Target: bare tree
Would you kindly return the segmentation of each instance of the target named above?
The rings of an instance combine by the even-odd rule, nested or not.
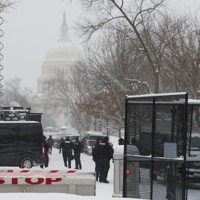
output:
[[[98,0],[82,0],[83,6],[96,16],[85,18],[79,25],[83,35],[88,40],[92,38],[93,34],[103,30],[103,32],[114,32],[113,30],[121,30],[120,41],[116,52],[113,51],[113,41],[107,39],[100,42],[109,46],[102,51],[99,44],[93,49],[91,48],[89,52],[90,55],[85,62],[87,67],[87,74],[91,74],[84,79],[89,81],[87,82],[91,92],[84,101],[81,101],[83,110],[87,110],[89,114],[93,115],[101,113],[101,116],[117,117],[113,111],[111,115],[110,109],[117,108],[119,116],[123,116],[123,108],[118,105],[122,105],[121,97],[118,91],[126,91],[126,95],[130,90],[133,95],[135,91],[139,92],[140,85],[145,86],[148,92],[168,92],[185,91],[189,93],[190,97],[195,98],[199,98],[200,94],[199,82],[200,78],[199,67],[199,46],[200,31],[199,20],[194,21],[191,16],[179,17],[169,16],[165,13],[160,13],[164,0],[156,1],[148,0],[118,1],[112,0],[108,1]],[[121,38],[126,38],[132,45],[127,48],[134,48],[134,54],[132,51],[132,56],[137,55],[133,61],[135,67],[132,66],[133,71],[128,71],[126,60],[128,55],[126,50],[122,57],[124,40]],[[121,22],[127,26],[125,30],[120,29]],[[129,72],[133,76],[127,76],[126,72]],[[95,93],[95,88],[99,92]],[[100,32],[101,37],[104,35]],[[94,84],[93,88],[90,84]],[[106,109],[107,113],[104,112]]]
[[[0,0],[0,12],[4,12],[5,11],[9,8],[13,6],[16,2],[17,1],[11,0]]]
[[[90,47],[84,60],[82,60],[76,68],[74,72],[76,78],[75,86],[79,92],[82,94],[78,101],[77,105],[80,110],[95,118],[99,118],[106,122],[111,120],[117,128],[122,127],[124,120],[124,102],[126,94],[137,94],[144,93],[144,87],[147,91],[148,85],[138,79],[138,77],[142,77],[142,72],[140,69],[140,64],[144,56],[140,54],[136,47],[130,42],[125,33],[125,31],[117,30],[106,33],[103,38]]]
[[[170,80],[173,85],[171,85],[171,89],[175,91],[181,91],[183,90],[188,92],[190,97],[195,99],[200,97],[199,93],[200,81],[199,65],[200,63],[200,34],[199,36],[200,25],[198,21],[193,21],[192,19],[188,19],[184,21],[179,21],[178,23],[174,24],[176,27],[180,27],[179,32],[176,38],[171,38],[166,54],[165,59],[166,63],[166,67],[171,76]]]
[[[79,133],[84,129],[85,130],[89,130],[90,120],[87,116],[82,117],[84,116],[83,112],[82,114],[78,108],[77,110],[76,102],[78,102],[78,98],[79,99],[83,97],[83,95],[77,91],[73,84],[74,80],[76,77],[71,78],[71,74],[68,74],[60,70],[58,70],[56,74],[55,79],[53,82],[54,86],[51,88],[55,88],[57,89],[52,91],[52,94],[48,93],[49,98],[51,98],[54,103],[53,107],[54,107],[61,112],[65,114],[71,125],[77,129]]]
[[[157,58],[156,54],[152,54],[152,52],[148,45],[144,39],[141,31],[145,34],[146,31],[151,24],[157,19],[159,12],[164,3],[164,0],[143,0],[139,1],[135,0],[131,1],[126,1],[122,0],[120,1],[112,0],[108,1],[98,0],[82,0],[83,5],[86,9],[90,11],[93,17],[90,16],[83,19],[82,23],[79,24],[79,26],[82,31],[83,36],[86,36],[89,40],[93,34],[99,30],[105,28],[109,29],[111,23],[115,25],[118,21],[122,21],[128,25],[132,31],[133,35],[134,35],[133,39],[137,38],[140,44],[139,49],[143,51],[146,57],[148,62],[148,66],[149,66],[153,75],[154,83],[154,92],[159,93],[160,78],[159,80],[160,73],[159,68],[159,63],[157,63]],[[150,35],[148,35],[150,41],[152,40]]]
[[[19,103],[22,107],[30,107],[31,104],[29,100],[31,96],[32,92],[33,91],[29,88],[23,88],[21,84],[22,82],[22,80],[20,78],[16,77],[14,78],[7,81],[6,80],[4,85],[5,85],[3,89],[3,105],[6,106],[10,106],[10,103],[14,101],[15,102]]]

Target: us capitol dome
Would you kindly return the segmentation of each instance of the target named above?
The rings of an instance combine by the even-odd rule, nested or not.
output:
[[[75,64],[78,60],[80,56],[80,51],[76,45],[70,40],[69,35],[69,29],[66,22],[66,17],[64,12],[63,17],[63,21],[62,25],[60,29],[60,36],[58,40],[48,51],[46,55],[46,57],[41,67],[41,74],[37,79],[37,93],[40,94],[47,94],[52,86],[53,85],[53,81],[56,77],[56,72],[61,71],[65,74],[69,76],[70,76],[70,70]]]

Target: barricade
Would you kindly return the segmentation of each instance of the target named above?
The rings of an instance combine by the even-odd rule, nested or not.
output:
[[[114,164],[114,174],[113,193],[112,197],[122,197],[123,195],[123,188],[124,190],[123,180],[124,154],[124,147],[125,146],[121,145],[117,148],[116,147],[115,152],[113,156]],[[139,167],[138,163],[134,162],[132,162],[132,164],[128,166],[130,171],[135,172],[129,174],[129,179],[131,180],[127,186],[127,190],[128,189],[132,190],[132,198],[140,198],[139,189]],[[131,145],[128,145],[128,154],[137,155],[139,154],[138,150],[135,146]]]
[[[51,170],[47,171],[39,170],[31,170],[27,169],[19,170],[14,170],[10,169],[8,170],[4,170],[0,169],[0,193],[20,192],[43,193],[67,193],[88,196],[96,196],[96,182],[95,173],[91,172],[79,172],[75,170]]]
[[[113,155],[114,165],[114,172],[113,189],[113,195],[111,196],[116,197],[122,197],[123,195],[123,158],[124,160],[123,155],[122,153],[116,153]]]

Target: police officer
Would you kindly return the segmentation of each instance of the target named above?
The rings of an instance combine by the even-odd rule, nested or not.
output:
[[[63,159],[65,168],[66,167],[71,168],[72,152],[73,147],[73,143],[71,142],[69,137],[66,137],[65,141],[64,141],[60,144],[60,148],[59,152],[60,154],[62,150]]]
[[[50,154],[52,154],[52,150],[54,143],[54,138],[53,140],[52,136],[51,134],[47,140],[47,142],[50,146],[50,151],[51,149]]]
[[[75,169],[82,169],[82,167],[80,157],[82,150],[83,146],[81,142],[80,143],[79,138],[76,138],[74,143],[73,144],[74,155],[75,163]]]
[[[134,136],[131,140],[131,144],[137,147],[140,152],[141,149],[140,144]]]
[[[100,173],[99,160],[98,147],[99,143],[102,143],[102,140],[99,138],[98,137],[95,145],[93,149],[92,150],[92,156],[93,160],[95,163],[95,169],[96,177],[96,181],[98,181],[100,177]]]
[[[97,154],[99,159],[99,163],[100,175],[99,181],[105,183],[109,183],[109,181],[107,179],[108,172],[110,167],[110,161],[113,157],[113,155],[114,151],[112,147],[109,143],[108,140],[109,140],[108,137],[105,137],[103,141],[104,142],[99,142],[99,144],[97,144]]]
[[[124,139],[123,138],[119,138],[118,143],[120,145],[124,145]]]

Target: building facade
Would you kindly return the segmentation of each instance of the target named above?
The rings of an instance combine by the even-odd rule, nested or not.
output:
[[[80,56],[80,51],[76,45],[70,40],[69,35],[69,29],[66,22],[66,16],[64,12],[63,17],[63,21],[62,25],[60,29],[60,36],[56,43],[49,49],[46,55],[46,57],[41,67],[41,75],[38,77],[37,82],[37,93],[42,94],[50,94],[48,93],[53,89],[57,89],[53,87],[54,85],[53,83],[56,77],[58,71],[62,72],[67,75],[70,76],[70,70],[75,64],[78,60]]]
[[[54,95],[57,89],[55,84],[58,77],[58,73],[64,74],[66,79],[71,76],[71,70],[79,59],[80,57],[80,51],[76,45],[70,40],[69,35],[69,29],[67,25],[65,12],[63,15],[63,21],[60,30],[60,34],[59,38],[56,43],[51,46],[47,53],[44,61],[41,66],[41,73],[37,80],[37,108],[44,113],[43,117],[44,121],[44,125],[47,126],[54,121],[54,125],[57,126],[67,125],[67,117],[62,108],[55,106],[55,99]]]

